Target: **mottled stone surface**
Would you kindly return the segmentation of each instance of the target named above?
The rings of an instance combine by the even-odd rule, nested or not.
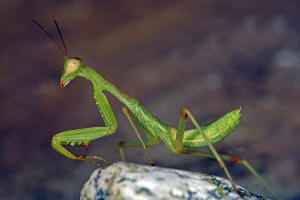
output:
[[[91,176],[91,178],[85,183],[80,196],[80,200],[102,200],[111,199],[134,200],[149,200],[170,199],[174,200],[185,199],[191,200],[214,199],[240,199],[239,195],[233,190],[229,181],[223,178],[214,176],[180,170],[142,165],[122,162],[118,162],[104,169],[96,169]],[[264,199],[261,197],[253,194],[238,186],[237,186],[240,193],[244,195],[245,199]]]

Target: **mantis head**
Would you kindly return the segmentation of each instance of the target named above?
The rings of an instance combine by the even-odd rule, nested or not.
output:
[[[72,57],[70,58],[66,57],[64,65],[64,69],[61,76],[60,82],[60,86],[63,88],[67,86],[70,82],[71,81],[78,75],[82,66],[82,61],[81,59],[76,57]]]
[[[61,76],[60,82],[60,86],[63,88],[71,82],[79,73],[82,66],[82,61],[80,58],[74,57],[69,58],[67,52],[66,44],[65,43],[59,27],[57,22],[54,19],[53,21],[56,27],[57,31],[59,35],[60,41],[57,41],[43,26],[33,19],[32,22],[38,26],[49,38],[58,48],[60,50],[64,57],[65,58],[64,69]]]

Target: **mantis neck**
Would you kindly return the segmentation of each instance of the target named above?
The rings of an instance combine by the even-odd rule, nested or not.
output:
[[[100,92],[104,90],[110,93],[118,99],[129,108],[134,104],[138,103],[137,100],[130,96],[119,88],[113,83],[109,81],[103,77],[101,75],[91,68],[87,67],[82,67],[81,71],[79,74],[79,76],[84,78],[92,82],[95,91],[96,91]]]

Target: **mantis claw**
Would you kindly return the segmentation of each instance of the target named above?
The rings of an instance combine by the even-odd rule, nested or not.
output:
[[[85,156],[83,160],[87,159],[91,159],[98,160],[102,162],[107,166],[111,165],[111,163],[110,163],[103,158],[99,156]]]

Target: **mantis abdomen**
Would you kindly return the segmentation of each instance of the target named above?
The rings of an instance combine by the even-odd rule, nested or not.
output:
[[[214,144],[223,140],[232,132],[239,123],[242,115],[241,112],[241,108],[232,111],[226,114],[217,120],[213,122],[206,125],[201,126],[203,131],[208,138],[210,143]],[[205,147],[208,145],[207,144],[202,136],[197,130],[198,129],[191,129],[193,130],[188,130],[184,132],[184,136],[183,145],[187,147]]]
[[[168,148],[172,149],[175,144],[176,135],[177,129],[169,126],[159,120],[155,117],[142,106],[138,104],[133,108],[129,110],[133,112],[139,123],[143,124],[148,131],[152,137],[159,138],[165,143]],[[239,124],[241,116],[241,107],[226,114],[215,121],[206,125],[202,126],[203,131],[209,140],[212,144],[219,142],[226,138],[235,128]],[[183,146],[190,147],[207,147],[207,144],[202,136],[197,129],[192,129],[184,131]]]

